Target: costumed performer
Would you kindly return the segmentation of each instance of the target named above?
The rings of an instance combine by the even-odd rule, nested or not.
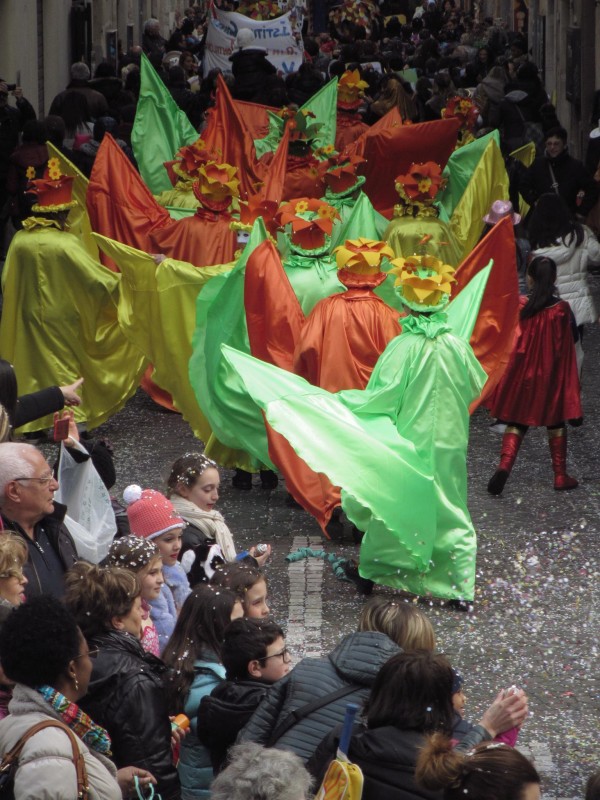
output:
[[[267,422],[287,439],[297,453],[313,470],[325,474],[333,484],[342,486],[342,505],[349,519],[365,534],[361,545],[360,576],[413,593],[452,600],[463,606],[474,598],[476,537],[466,502],[467,480],[466,459],[470,402],[478,396],[487,378],[468,342],[491,267],[481,271],[459,295],[456,309],[450,308],[455,334],[444,310],[448,302],[454,269],[430,255],[399,259],[396,265],[398,290],[411,315],[403,320],[403,333],[391,341],[377,363],[366,389],[345,391],[332,395],[292,375],[224,347],[225,356],[244,382],[249,394],[264,412]]]
[[[328,152],[322,151],[328,158],[318,166],[326,188],[323,199],[338,211],[343,224],[347,223],[357,202],[363,198],[368,199],[361,188],[365,182],[364,176],[357,175],[357,167],[365,160],[360,156],[339,154],[334,151]],[[376,235],[381,238],[388,225],[388,220],[377,212],[371,206],[372,210],[371,216],[377,231]]]
[[[237,176],[237,168],[225,163],[209,161],[198,167],[198,178],[193,185],[193,192],[199,204],[194,215],[174,222],[167,227],[151,231],[150,236],[155,252],[202,267],[226,263],[233,260],[236,247],[236,236],[231,232],[230,224],[232,220],[231,209],[233,198],[239,196],[239,180]]]
[[[397,312],[381,300],[372,290],[386,280],[387,274],[381,270],[382,261],[394,258],[393,250],[383,242],[361,238],[347,241],[335,250],[339,280],[348,290],[321,300],[313,309],[301,330],[294,356],[294,371],[313,384],[333,393],[343,389],[364,389],[367,384],[377,360],[389,342],[401,333]]]
[[[521,297],[520,329],[511,359],[491,401],[490,411],[499,419],[508,421],[503,438],[499,466],[488,484],[488,491],[495,496],[502,493],[516,459],[521,444],[529,426],[546,426],[554,475],[554,489],[559,490],[575,489],[579,482],[566,473],[567,440],[566,420],[577,426],[582,423],[582,414],[575,348],[578,333],[573,313],[568,303],[557,296],[555,284],[557,271],[556,265],[550,258],[538,256],[530,262],[527,273],[527,281],[530,292],[529,298]]]
[[[459,120],[460,126],[457,139],[456,148],[460,148],[474,141],[473,131],[477,123],[480,111],[474,102],[468,97],[457,96],[448,99],[446,107],[442,109],[442,118],[445,119],[455,118]]]
[[[166,208],[176,208],[197,209],[200,203],[193,190],[194,183],[199,177],[199,168],[209,160],[214,160],[217,156],[208,152],[204,140],[200,138],[191,145],[185,145],[179,149],[171,161],[163,162],[173,187],[155,196],[157,203]]]
[[[427,242],[427,254],[433,255],[456,268],[461,259],[460,250],[449,225],[441,220],[434,201],[443,183],[442,170],[439,164],[431,161],[419,164],[413,163],[407,174],[397,176],[395,185],[400,198],[400,203],[394,206],[394,216],[383,236],[398,257],[407,257],[423,251],[422,243]]]
[[[357,111],[363,102],[364,92],[368,87],[368,83],[361,79],[359,69],[345,71],[340,78],[337,87],[337,118],[335,146],[338,151],[342,152],[346,146],[352,143],[369,128]]]
[[[26,219],[12,242],[3,271],[2,284],[4,301],[0,330],[0,354],[14,365],[20,390],[29,393],[54,384],[69,385],[75,375],[85,379],[81,405],[75,407],[75,419],[93,429],[116,413],[135,392],[146,364],[142,353],[126,341],[119,327],[117,313],[121,278],[92,258],[78,239],[67,231],[67,212],[77,204],[72,198],[73,177],[62,175],[58,159],[51,158],[44,179],[32,180],[30,191],[38,196],[32,216]],[[35,430],[53,424],[51,415],[31,423],[23,430]]]

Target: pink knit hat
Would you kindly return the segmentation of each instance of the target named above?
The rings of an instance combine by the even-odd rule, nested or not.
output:
[[[176,512],[171,502],[160,492],[148,489],[143,491],[139,485],[130,485],[124,491],[123,498],[127,508],[127,514],[132,535],[151,540],[171,530],[185,527],[185,522]]]

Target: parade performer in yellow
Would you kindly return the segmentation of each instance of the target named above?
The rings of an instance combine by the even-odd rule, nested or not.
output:
[[[68,232],[67,216],[76,203],[72,198],[73,177],[62,175],[58,159],[51,158],[44,178],[31,181],[30,189],[37,197],[32,216],[24,221],[23,228],[14,238],[8,253],[2,276],[3,310],[0,326],[0,355],[14,365],[21,393],[29,393],[53,384],[67,385],[78,376],[83,376],[82,405],[75,408],[76,421],[87,423],[89,428],[96,427],[118,411],[135,391],[147,363],[141,352],[127,342],[119,327],[117,316],[120,277],[91,257],[78,238]],[[51,417],[33,422],[34,429],[51,424]]]

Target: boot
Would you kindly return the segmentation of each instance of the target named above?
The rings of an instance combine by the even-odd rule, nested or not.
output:
[[[252,475],[253,474],[241,469],[236,469],[234,475],[232,479],[232,484],[233,488],[244,491],[248,491],[252,489]]]
[[[498,468],[490,480],[487,489],[490,494],[495,495],[500,495],[504,488],[517,456],[524,434],[523,430],[513,426],[508,426],[504,434],[502,442],[500,462]]]
[[[548,438],[554,474],[554,490],[569,490],[578,487],[578,481],[567,474],[566,469],[567,439],[565,427],[548,430]]]

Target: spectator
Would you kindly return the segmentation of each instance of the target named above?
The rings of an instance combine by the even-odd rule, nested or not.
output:
[[[502,743],[482,743],[469,753],[458,752],[452,748],[450,740],[439,732],[431,737],[419,756],[416,769],[416,778],[419,785],[436,792],[443,790],[443,800],[463,800],[466,795],[473,800],[540,800],[540,777],[533,765],[521,753]]]
[[[600,771],[599,771],[590,776],[587,782],[586,787],[585,800],[600,800]]]
[[[269,687],[288,674],[291,668],[291,655],[287,649],[282,629],[275,622],[252,619],[239,619],[234,621],[225,629],[221,654],[227,680],[218,684],[209,695],[202,698],[198,712],[198,734],[200,739],[209,750],[215,775],[222,770],[226,762],[228,749],[233,745],[239,732],[248,721],[264,697]]]
[[[9,197],[10,213],[14,227],[20,229],[22,220],[30,215],[34,201],[31,195],[26,194],[29,181],[32,177],[41,178],[48,158],[46,143],[47,136],[45,123],[35,120],[30,120],[23,126],[22,139],[22,144],[18,145],[10,156],[10,163],[7,177],[6,186]],[[30,167],[34,169],[35,175],[27,175]]]
[[[250,101],[257,99],[260,95],[266,78],[277,73],[276,69],[267,59],[266,51],[258,45],[252,31],[247,28],[241,28],[238,32],[236,39],[234,52],[230,57],[235,84],[232,93],[236,99]]]
[[[14,778],[14,797],[18,800],[39,797],[56,800],[78,796],[76,788],[78,773],[73,758],[73,743],[77,748],[86,773],[89,797],[98,800],[117,800],[131,796],[135,789],[134,776],[138,778],[140,785],[144,787],[156,782],[148,770],[130,766],[117,770],[109,758],[111,742],[107,732],[84,714],[78,703],[87,690],[97,650],[90,650],[74,619],[61,603],[49,597],[39,597],[24,604],[6,620],[0,635],[0,653],[3,669],[15,685],[10,716],[0,723],[0,750],[6,754],[37,723],[50,720],[57,725],[41,730],[30,739],[19,761]],[[59,728],[67,728],[72,732],[68,737]]]
[[[107,730],[112,742],[112,757],[117,767],[131,765],[151,771],[157,780],[157,789],[165,800],[180,800],[179,780],[172,759],[170,714],[163,688],[166,667],[159,659],[144,651],[140,643],[142,620],[140,586],[135,575],[125,569],[97,567],[80,561],[67,575],[66,605],[75,618],[90,647],[98,652],[92,666],[88,689],[81,697],[81,708]]]
[[[256,788],[260,787],[260,800],[309,800],[312,780],[299,758],[290,753],[268,749],[249,743],[232,748],[231,762],[211,786],[211,800],[247,800],[256,796]]]
[[[61,106],[60,115],[65,123],[65,137],[63,141],[63,145],[66,149],[74,150],[78,149],[84,142],[92,138],[93,134],[93,122],[86,96],[78,92],[68,92]]]
[[[562,197],[571,215],[580,215],[584,218],[593,207],[599,197],[599,189],[591,174],[582,162],[569,155],[567,144],[567,131],[563,128],[553,128],[546,133],[544,155],[537,158],[523,175],[520,190],[525,200],[532,206],[544,193],[554,192]]]
[[[73,540],[64,523],[67,507],[53,501],[53,496],[58,487],[58,483],[41,452],[31,445],[6,442],[0,445],[0,510],[3,527],[15,531],[27,545],[29,556],[23,572],[27,578],[26,595],[28,599],[40,594],[48,594],[61,598],[64,593],[64,576],[78,558]]]
[[[142,49],[149,56],[158,56],[161,60],[166,50],[166,41],[161,35],[159,21],[153,17],[145,21],[143,28]]]
[[[119,120],[121,109],[125,106],[135,103],[135,97],[132,92],[124,89],[122,80],[116,74],[115,68],[112,64],[105,62],[101,62],[97,67],[94,74],[94,78],[90,81],[89,85],[98,91],[105,97],[108,107],[107,115]],[[96,119],[105,115],[96,115]]]
[[[176,65],[170,67],[168,73],[168,87],[170,92],[178,107],[185,113],[193,127],[197,130],[200,126],[202,122],[205,108],[203,100],[198,92],[192,92],[187,82],[183,68]]]
[[[64,117],[64,107],[70,103],[71,94],[75,93],[86,98],[90,118],[95,119],[107,113],[108,109],[106,98],[89,84],[91,74],[89,68],[83,61],[72,64],[70,70],[71,80],[67,88],[54,97],[49,110],[49,114]]]
[[[28,556],[27,547],[20,537],[5,530],[0,537],[0,630],[5,621],[10,617],[13,611],[25,601],[25,596],[24,592],[27,580],[23,572],[23,568]],[[12,697],[13,685],[0,666],[0,719],[4,719],[8,714],[8,705]]]

